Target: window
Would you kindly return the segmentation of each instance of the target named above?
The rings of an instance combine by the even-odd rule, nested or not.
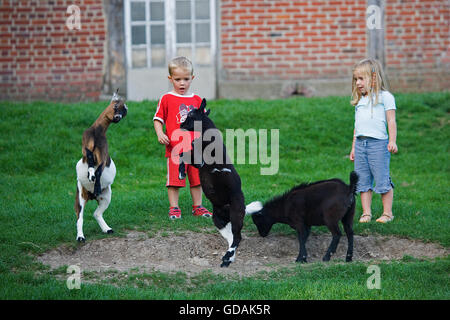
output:
[[[215,22],[214,0],[125,0],[125,22],[127,61],[129,68],[142,68],[165,67],[170,58],[182,55],[191,59],[195,65],[212,65],[215,47],[215,36],[214,32]]]

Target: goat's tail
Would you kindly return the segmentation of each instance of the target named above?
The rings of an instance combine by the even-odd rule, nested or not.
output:
[[[247,205],[245,209],[245,214],[248,215],[258,214],[263,208],[263,204],[259,201],[254,201]]]
[[[350,202],[349,207],[351,207],[355,201],[356,187],[357,183],[359,178],[357,173],[354,171],[353,170],[350,174],[350,181],[349,192],[349,196]]]
[[[351,193],[355,194],[356,192],[356,186],[359,179],[358,174],[354,171],[353,170],[350,174],[350,189]]]

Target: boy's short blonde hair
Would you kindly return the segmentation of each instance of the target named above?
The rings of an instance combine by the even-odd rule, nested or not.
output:
[[[193,66],[191,61],[187,58],[183,56],[173,58],[169,63],[168,66],[169,75],[172,75],[173,70],[176,68],[180,68],[190,72],[191,75],[193,75]]]

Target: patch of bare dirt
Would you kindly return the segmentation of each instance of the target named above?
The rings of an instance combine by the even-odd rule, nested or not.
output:
[[[76,248],[65,246],[52,250],[39,256],[38,260],[54,269],[66,265],[78,265],[84,271],[96,271],[100,272],[114,270],[122,272],[137,268],[142,272],[160,271],[165,272],[184,272],[189,275],[194,275],[208,269],[217,274],[229,275],[249,276],[261,271],[270,271],[280,267],[293,266],[298,253],[298,242],[296,236],[270,235],[265,238],[243,234],[243,238],[237,251],[236,260],[227,268],[220,268],[221,259],[227,248],[227,242],[218,234],[187,232],[165,236],[157,235],[149,238],[145,232],[131,231],[123,238],[114,237],[90,241]],[[437,244],[393,237],[372,236],[355,236],[353,261],[373,261],[402,259],[404,255],[420,258],[432,258],[448,255],[450,251]],[[331,235],[324,234],[318,235],[311,234],[306,245],[308,253],[308,262],[316,262],[321,260],[326,251],[331,240]],[[344,235],[332,260],[344,260],[347,248],[347,241]]]

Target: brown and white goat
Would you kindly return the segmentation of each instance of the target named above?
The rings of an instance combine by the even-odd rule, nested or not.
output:
[[[93,215],[104,233],[113,233],[113,231],[106,223],[103,218],[103,214],[110,204],[111,198],[111,184],[113,183],[116,173],[116,167],[108,152],[108,145],[106,135],[106,131],[111,123],[117,123],[126,116],[128,109],[122,98],[117,94],[117,90],[108,106],[100,115],[91,127],[84,131],[82,138],[82,152],[83,156],[78,162],[76,166],[77,180],[77,189],[75,203],[75,210],[77,217],[77,241],[81,242],[85,242],[85,238],[83,232],[83,214],[86,203],[90,200],[97,200],[98,206]]]

